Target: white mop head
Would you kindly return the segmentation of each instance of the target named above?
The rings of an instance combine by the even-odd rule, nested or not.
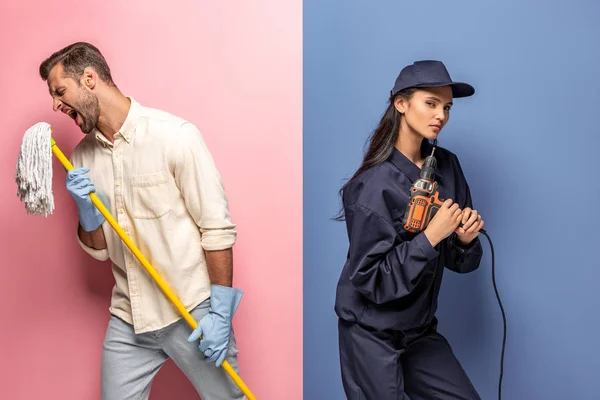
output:
[[[51,137],[51,126],[47,123],[41,122],[34,125],[27,130],[23,137],[17,162],[15,180],[17,184],[20,201],[25,203],[27,213],[47,216],[53,212],[54,208],[54,203],[52,191],[52,160]]]

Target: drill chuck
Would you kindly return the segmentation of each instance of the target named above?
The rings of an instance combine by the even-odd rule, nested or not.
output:
[[[435,171],[437,167],[437,161],[435,157],[434,158],[435,146],[432,151],[431,155],[427,156],[421,169],[420,176],[421,179],[425,179],[431,181],[433,181],[435,175]]]

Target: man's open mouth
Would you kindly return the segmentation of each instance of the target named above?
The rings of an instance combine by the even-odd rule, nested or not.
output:
[[[78,115],[76,111],[72,110],[70,110],[67,112],[67,116],[68,115],[74,120],[76,120],[77,116]]]

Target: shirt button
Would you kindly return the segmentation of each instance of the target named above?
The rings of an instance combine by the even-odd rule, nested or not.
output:
[[[132,294],[135,294],[133,295],[137,294],[137,291],[136,290],[132,290]]]
[[[118,158],[120,154],[121,153],[117,152],[115,153],[115,157],[117,157]]]
[[[120,209],[118,210],[119,214],[123,214],[124,210],[122,209]]]
[[[116,181],[115,184],[118,188],[120,185],[120,181]]]
[[[132,264],[130,261],[128,264],[128,268],[132,268]]]

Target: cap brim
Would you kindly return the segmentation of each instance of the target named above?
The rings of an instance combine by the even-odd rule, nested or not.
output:
[[[475,92],[474,87],[469,84],[462,82],[442,82],[438,83],[426,83],[419,85],[413,86],[419,88],[434,87],[438,87],[449,86],[452,88],[453,98],[460,98],[472,96]]]
[[[453,95],[454,98],[460,98],[472,96],[475,92],[475,89],[470,85],[466,83],[462,82],[453,82],[453,83],[449,85],[452,87]]]

